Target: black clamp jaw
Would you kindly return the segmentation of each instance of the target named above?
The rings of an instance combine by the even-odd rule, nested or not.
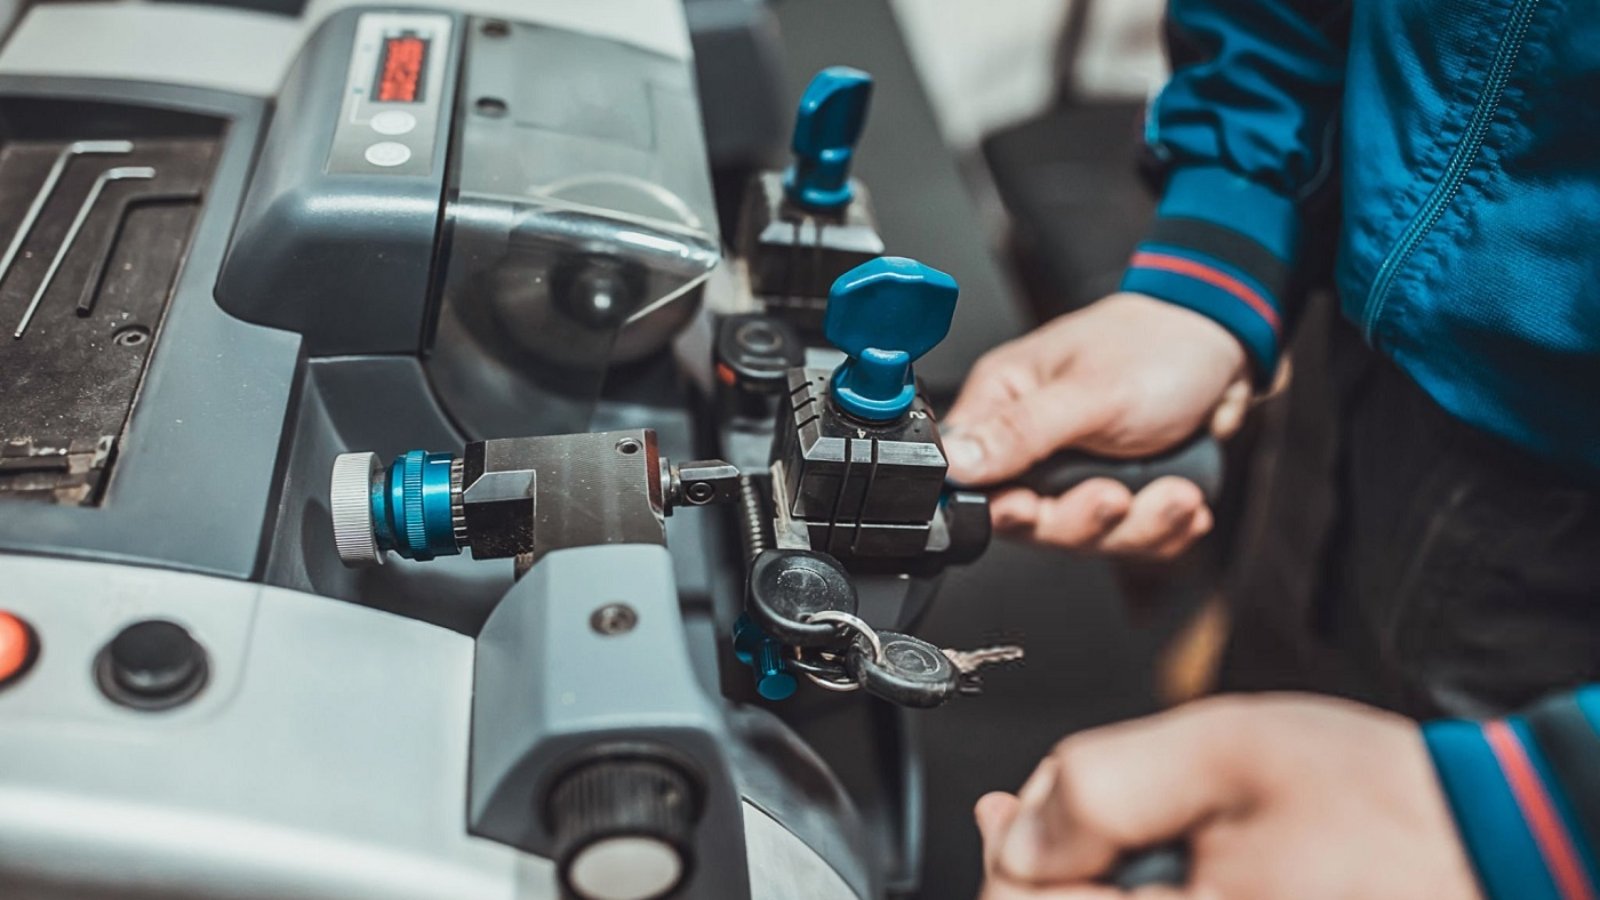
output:
[[[789,370],[771,455],[776,546],[783,548],[825,552],[846,562],[930,571],[975,560],[991,538],[986,498],[981,494],[950,490],[946,481],[948,466],[931,405],[919,390],[912,365],[947,335],[959,290],[951,276],[913,260],[884,256],[857,267],[838,278],[830,292],[824,334],[845,357],[836,368],[796,368]]]

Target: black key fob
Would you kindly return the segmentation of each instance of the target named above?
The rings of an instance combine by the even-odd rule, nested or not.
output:
[[[892,632],[879,632],[882,655],[876,656],[876,649],[865,639],[856,640],[846,655],[846,667],[868,693],[902,706],[914,708],[934,708],[945,703],[960,690],[961,675],[948,657],[937,647],[916,637]]]
[[[858,601],[856,591],[846,572],[834,558],[826,554],[794,550],[767,550],[758,555],[751,568],[747,589],[747,608],[752,618],[772,637],[787,645],[814,648],[839,648],[847,642],[836,625],[824,622],[810,623],[809,617],[825,611],[856,614]]]

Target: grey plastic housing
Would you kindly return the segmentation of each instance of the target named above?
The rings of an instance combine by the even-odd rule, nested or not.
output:
[[[240,319],[300,333],[310,355],[417,352],[424,331],[433,259],[444,189],[450,118],[454,115],[454,90],[442,94],[430,169],[425,175],[376,169],[370,172],[330,171],[329,160],[340,132],[351,54],[363,10],[350,9],[329,17],[306,43],[283,86],[216,289],[217,303]],[[429,65],[444,67],[444,84],[454,85],[459,56],[456,42],[431,47]],[[463,18],[452,16],[459,32]]]
[[[536,853],[550,854],[553,840],[538,811],[551,784],[595,747],[645,742],[674,749],[693,762],[704,793],[703,810],[694,840],[696,864],[683,891],[685,896],[736,900],[749,896],[749,877],[742,854],[727,851],[744,843],[737,788],[726,747],[731,741],[721,710],[697,680],[687,650],[669,553],[661,546],[623,544],[562,550],[549,554],[513,587],[489,618],[479,636],[473,687],[472,756],[469,815],[472,832]],[[608,635],[592,623],[597,611],[610,604],[626,604],[638,617],[631,630]]]
[[[551,861],[466,832],[475,647],[472,638],[422,622],[318,596],[242,581],[155,569],[0,554],[0,581],[7,585],[6,609],[30,622],[42,642],[38,661],[23,677],[0,691],[0,896],[20,900],[182,900],[557,900],[556,877]],[[687,893],[695,897],[749,896],[756,900],[848,900],[875,895],[850,865],[851,820],[831,792],[812,782],[802,804],[789,783],[800,767],[780,776],[752,758],[743,767],[755,777],[744,803],[723,793],[718,838],[744,842],[717,846],[707,868],[748,855],[750,876],[735,893]],[[104,643],[132,621],[168,618],[186,627],[208,652],[212,679],[190,703],[162,712],[142,712],[117,705],[99,692],[91,664]],[[667,646],[683,647],[683,635],[666,632]],[[779,748],[783,739],[770,733],[762,743]]]

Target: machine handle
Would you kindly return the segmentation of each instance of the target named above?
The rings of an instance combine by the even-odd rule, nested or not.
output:
[[[1136,492],[1159,478],[1171,475],[1186,478],[1200,487],[1208,503],[1214,503],[1220,495],[1223,479],[1223,457],[1220,443],[1207,431],[1170,450],[1151,457],[1131,459],[1110,458],[1074,450],[1063,450],[1041,462],[1004,486],[1028,488],[1043,496],[1057,496],[1092,478],[1103,477],[1115,480]]]
[[[1146,849],[1126,854],[1115,864],[1110,874],[1104,879],[1104,883],[1123,891],[1131,891],[1144,886],[1169,886],[1180,887],[1187,884],[1190,866],[1190,855],[1186,844],[1174,843]]]
[[[873,86],[872,77],[865,72],[845,66],[835,66],[823,70],[810,82],[800,101],[792,141],[795,162],[785,172],[783,184],[788,201],[806,209],[826,214],[844,210],[854,198],[854,190],[850,183],[850,170],[856,145],[863,129]]]

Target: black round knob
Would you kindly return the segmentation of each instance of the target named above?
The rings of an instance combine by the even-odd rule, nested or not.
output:
[[[739,388],[758,393],[777,393],[783,391],[789,370],[804,363],[804,345],[792,326],[783,320],[760,314],[739,314],[721,319],[715,350],[717,363],[726,369],[723,378],[731,378]]]
[[[185,702],[197,694],[206,681],[208,666],[205,650],[183,626],[171,621],[154,619],[137,622],[124,628],[102,650],[96,662],[97,681],[105,694],[118,703],[140,709],[165,709]]]
[[[547,824],[555,839],[555,857],[566,894],[584,900],[652,900],[669,896],[688,880],[694,863],[692,832],[699,815],[700,796],[694,781],[681,768],[663,760],[634,754],[610,758],[599,758],[575,768],[559,779],[546,795],[545,811]]]

